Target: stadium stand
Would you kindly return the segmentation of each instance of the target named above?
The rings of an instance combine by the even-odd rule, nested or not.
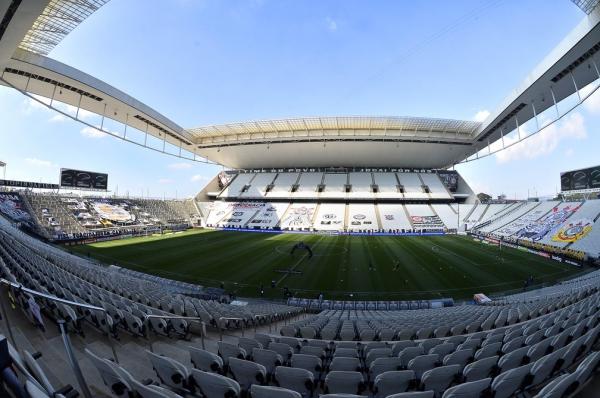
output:
[[[241,193],[240,197],[251,199],[261,199],[265,197],[267,191],[269,186],[271,186],[276,174],[272,173],[256,173],[255,177],[252,180],[250,185]]]
[[[220,198],[238,198],[242,193],[245,188],[249,186],[255,176],[255,173],[238,173],[221,192],[219,195]]]
[[[350,231],[363,231],[361,232],[371,231],[371,232],[380,230],[380,226],[377,217],[375,205],[371,204],[351,204],[348,205],[348,225],[347,229]]]
[[[270,205],[269,203],[261,202],[249,202],[229,202],[225,211],[226,215],[218,222],[217,226],[229,228],[242,228],[246,227],[250,220],[262,210]]]
[[[458,218],[459,216],[455,209],[449,204],[432,204],[431,206],[435,213],[441,220],[443,222],[447,229],[452,230],[458,230]]]
[[[378,199],[383,199],[404,198],[403,194],[398,190],[399,182],[396,177],[395,173],[391,173],[375,172],[373,175],[374,182],[378,189],[377,195],[376,195]]]
[[[346,186],[348,183],[348,173],[325,173],[323,179],[323,183],[324,189],[320,192],[319,197],[322,199],[335,199],[346,198]]]
[[[88,237],[146,233],[165,228],[174,229],[184,229],[197,223],[200,216],[191,200],[164,200],[96,197],[82,197],[49,193],[44,194],[34,193],[30,191],[22,191],[20,195],[24,208],[28,210],[36,222],[38,231],[46,238],[59,240],[83,238]]]
[[[451,199],[451,196],[447,189],[442,182],[435,173],[420,173],[419,176],[423,183],[423,185],[427,187],[429,194],[430,198],[435,199]]]
[[[390,204],[379,204],[377,205],[379,212],[381,221],[381,225],[384,231],[393,231],[395,232],[412,231],[413,227],[404,206],[400,204],[396,205]]]
[[[289,203],[276,203],[264,203],[264,205],[254,216],[247,224],[247,227],[252,228],[266,229],[267,228],[274,228],[278,226],[286,211],[290,205]]]
[[[500,297],[488,304],[432,308],[432,301],[387,302],[385,309],[379,309],[377,302],[345,302],[322,300],[320,314],[297,319],[281,327],[279,335],[257,333],[254,337],[230,337],[227,343],[208,339],[205,348],[187,348],[170,342],[153,344],[161,355],[149,351],[133,361],[114,362],[109,350],[84,345],[85,356],[91,365],[84,368],[88,380],[115,394],[153,390],[168,397],[197,393],[205,394],[220,389],[238,394],[263,388],[265,393],[281,393],[287,396],[350,393],[374,396],[425,391],[440,397],[475,389],[496,396],[512,396],[516,393],[544,397],[547,391],[560,388],[577,393],[586,387],[599,365],[600,357],[595,351],[600,333],[600,270],[562,283],[533,291]],[[151,319],[147,315],[196,316],[212,328],[249,328],[299,314],[299,308],[274,304],[251,304],[241,307],[198,298],[205,290],[199,286],[174,282],[112,267],[102,267],[43,243],[22,233],[0,218],[0,270],[2,277],[32,289],[72,301],[104,308],[107,314],[104,319],[99,312],[86,312],[66,304],[56,306],[46,299],[33,298],[42,308],[44,318],[66,319],[69,333],[83,333],[92,327],[112,337],[143,336],[154,340],[164,334],[176,338],[188,337],[195,329],[194,322],[172,319]],[[17,306],[29,307],[33,299],[17,289],[13,292]],[[339,214],[344,207],[321,206],[318,211]],[[154,373],[157,381],[151,384],[137,380],[147,379],[149,373]],[[30,391],[40,387],[31,381],[26,387]],[[52,388],[40,383],[42,393]]]
[[[349,183],[351,190],[348,194],[348,199],[374,199],[375,195],[372,190],[373,182],[373,176],[371,173],[361,172],[350,172],[349,175]]]
[[[428,199],[429,195],[425,192],[424,193],[423,183],[418,173],[396,173],[401,186],[403,187],[404,198],[409,199]]]
[[[299,173],[278,173],[273,183],[273,187],[266,195],[267,198],[272,198],[289,199],[292,188],[296,183],[298,181]]]
[[[337,231],[345,228],[346,212],[346,208],[345,204],[333,203],[322,203],[317,206],[315,219],[313,223],[315,230],[328,231]]]
[[[405,207],[410,218],[412,224],[415,229],[432,232],[438,230],[443,230],[445,226],[439,217],[429,205],[423,205],[407,204]]]
[[[292,198],[312,199],[316,198],[318,190],[319,185],[321,185],[323,181],[323,173],[303,172],[300,176],[298,182],[298,186],[296,191],[292,193]]]

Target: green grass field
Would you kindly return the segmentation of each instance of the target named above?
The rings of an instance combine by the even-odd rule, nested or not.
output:
[[[240,296],[258,296],[262,284],[265,289],[265,296],[282,298],[282,288],[286,286],[300,297],[314,297],[321,291],[328,298],[348,298],[351,292],[355,299],[412,299],[444,297],[466,298],[480,292],[488,294],[522,288],[524,280],[531,275],[536,284],[555,282],[585,271],[571,265],[563,264],[518,250],[482,244],[464,236],[338,236],[258,233],[200,230],[191,230],[182,233],[111,241],[75,247],[71,249],[85,256],[89,255],[107,263],[179,280],[217,287],[223,282],[226,289]],[[303,250],[290,255],[293,245],[302,240],[314,250],[313,259]],[[270,288],[271,280],[277,281],[277,289]],[[291,269],[301,274],[279,272]]]

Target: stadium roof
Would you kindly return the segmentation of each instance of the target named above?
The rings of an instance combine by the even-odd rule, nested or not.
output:
[[[128,126],[147,134],[143,146],[150,135],[162,141],[163,153],[166,143],[187,152],[227,166],[236,168],[327,166],[416,167],[439,168],[451,166],[481,151],[517,127],[533,119],[559,101],[575,94],[580,95],[579,89],[600,79],[600,8],[597,0],[572,0],[588,15],[532,72],[485,122],[406,117],[314,117],[224,124],[185,129],[150,107],[110,85],[83,72],[45,56],[73,29],[109,0],[14,0],[0,2],[0,83],[14,88],[28,95],[34,94],[46,98],[49,105],[63,103],[99,115],[101,121],[94,123],[79,120],[93,127],[102,127],[105,117],[124,124],[123,132],[104,131],[126,140]]]
[[[480,127],[480,122],[445,119],[406,117],[385,117],[345,116],[343,117],[315,117],[257,121],[216,125],[195,128],[186,130],[194,136],[196,144],[200,145],[226,143],[250,139],[254,137],[260,139],[268,137],[274,139],[311,136],[335,139],[345,136],[352,136],[356,138],[374,136],[414,136],[426,138],[451,139],[470,137],[472,133]]]
[[[21,42],[19,48],[39,54],[46,55],[67,35],[82,22],[94,12],[110,0],[50,0],[42,12],[37,18]]]
[[[600,1],[600,0],[570,0],[583,11],[587,14],[590,14],[595,7],[597,6]]]

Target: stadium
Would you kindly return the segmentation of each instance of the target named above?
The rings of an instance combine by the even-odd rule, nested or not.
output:
[[[522,148],[535,164],[533,150],[549,151],[539,137],[551,135],[557,143],[561,126],[580,117],[577,112],[597,100],[600,83],[600,9],[598,0],[561,0],[581,19],[494,110],[478,120],[403,116],[328,116],[255,118],[239,122],[217,123],[188,128],[102,79],[54,58],[63,40],[79,37],[75,51],[88,52],[89,32],[81,32],[118,0],[5,0],[0,3],[0,95],[10,92],[55,121],[74,123],[91,137],[110,137],[83,148],[75,138],[48,138],[70,152],[56,164],[37,159],[14,133],[0,133],[0,312],[0,397],[91,397],[316,398],[599,397],[600,393],[600,170],[596,148],[567,162],[574,150],[567,149],[553,196],[510,197],[485,195],[469,170]],[[192,177],[191,197],[150,196],[139,183],[140,196],[110,189],[113,179],[129,183],[156,170],[153,162],[177,158],[169,173],[205,166],[211,177]],[[149,91],[163,97],[158,81],[185,81],[171,101],[186,112],[187,67],[183,60],[169,62]],[[29,151],[28,163],[61,170],[53,181],[12,166],[12,151]],[[423,42],[435,41],[497,4],[499,0],[489,0]],[[183,23],[171,28],[152,26],[183,46],[188,41]],[[509,180],[539,178],[549,166],[541,161],[534,170],[519,169]],[[128,69],[123,60],[111,70],[126,82],[146,72]],[[128,156],[147,159],[117,173],[104,172]],[[491,187],[500,181],[503,164],[495,162],[485,176]],[[2,106],[25,126],[34,114]],[[428,80],[429,62],[423,62],[415,79]],[[342,25],[327,16],[326,28],[334,34]],[[567,133],[583,138],[581,123]],[[311,58],[297,49],[292,62]],[[121,8],[109,15],[120,26]],[[289,80],[286,95],[300,89]],[[258,108],[247,102],[244,111],[251,114]],[[366,21],[358,36],[367,35],[370,25]],[[241,16],[232,11],[233,20],[244,26]],[[91,159],[100,152],[102,169]],[[407,90],[404,94],[416,101],[420,96]],[[290,50],[279,43],[282,59]],[[249,7],[274,7],[250,1]],[[351,86],[353,96],[360,97],[357,85]],[[252,96],[268,96],[260,88]],[[2,129],[16,129],[7,120]],[[459,92],[452,101],[461,107]]]

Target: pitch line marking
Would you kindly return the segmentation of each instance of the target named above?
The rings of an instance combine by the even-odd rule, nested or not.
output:
[[[300,264],[308,255],[308,253],[304,253],[300,259],[288,270],[291,271],[295,271],[296,269]],[[289,276],[288,272],[281,277],[277,280],[275,286],[279,286],[279,284]],[[313,245],[311,246],[315,247],[320,243],[323,238],[322,239],[322,235],[317,242]]]

